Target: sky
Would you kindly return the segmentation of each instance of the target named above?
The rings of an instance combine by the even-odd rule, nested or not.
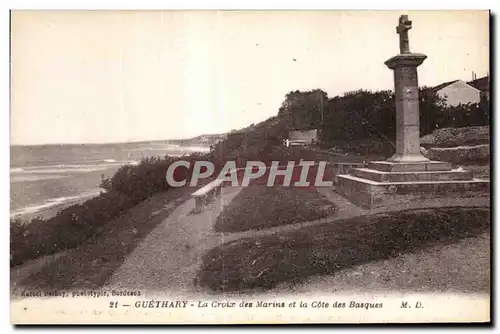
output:
[[[396,33],[399,15],[407,13],[414,26],[409,32],[410,51],[429,56],[418,69],[419,85],[432,86],[451,80],[471,80],[473,70],[480,78],[489,72],[489,12],[483,11],[183,11],[13,11],[11,15],[11,144],[101,143],[186,138],[209,133],[220,133],[248,126],[276,115],[287,93],[293,90],[323,89],[331,97],[359,89],[377,90],[394,89],[393,72],[384,65],[384,61],[399,53],[399,37]]]

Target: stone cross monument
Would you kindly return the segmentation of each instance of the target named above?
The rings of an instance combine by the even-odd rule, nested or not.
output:
[[[336,191],[344,196],[352,202],[362,207],[371,208],[392,204],[411,203],[417,202],[423,198],[437,199],[441,197],[453,197],[475,196],[489,191],[489,180],[481,180],[474,178],[471,171],[453,169],[450,162],[429,160],[420,153],[419,108],[419,102],[417,68],[427,58],[424,54],[410,53],[408,31],[412,28],[412,24],[407,15],[401,15],[396,31],[399,35],[399,47],[400,53],[385,62],[388,67],[394,71],[396,115],[396,153],[386,161],[371,161],[361,166],[352,166],[345,170],[345,174],[336,175]]]
[[[400,35],[400,52],[401,54],[410,53],[409,46],[408,30],[410,30],[412,26],[412,21],[408,20],[408,16],[406,15],[401,15],[399,20],[399,24],[396,28],[396,32]]]
[[[407,15],[402,15],[399,20],[399,25],[395,28],[400,37],[400,53],[385,62],[388,67],[394,71],[396,109],[396,153],[388,160],[395,162],[408,162],[429,161],[420,152],[419,111],[419,96],[418,87],[417,68],[428,56],[421,54],[409,52],[409,45],[408,30],[412,27]]]

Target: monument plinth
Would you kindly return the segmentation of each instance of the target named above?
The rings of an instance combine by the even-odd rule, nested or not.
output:
[[[428,57],[424,54],[410,53],[408,32],[411,28],[411,23],[406,15],[401,15],[396,31],[400,37],[400,53],[386,61],[385,65],[394,71],[396,115],[396,151],[394,155],[385,161],[372,161],[364,168],[352,168],[348,174],[337,176],[337,182],[338,191],[356,204],[369,208],[414,199],[418,197],[433,197],[458,195],[463,196],[474,195],[478,192],[489,191],[489,181],[474,179],[471,172],[460,169],[452,169],[451,163],[439,161],[432,161],[422,155],[420,149],[419,98],[417,68]]]
[[[419,113],[419,97],[417,73],[417,68],[427,57],[421,54],[410,54],[397,55],[384,63],[389,67],[394,70],[395,92],[396,116],[397,129],[396,136],[396,153],[388,160],[396,162],[412,162],[429,161],[420,152]]]

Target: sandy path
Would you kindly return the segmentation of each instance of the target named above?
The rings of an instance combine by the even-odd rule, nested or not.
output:
[[[217,217],[223,209],[239,192],[242,188],[228,187],[223,189],[221,197],[207,206],[200,214],[191,214],[194,204],[194,199],[190,199],[180,206],[142,241],[140,245],[129,256],[119,269],[114,273],[105,289],[129,288],[134,290],[161,291],[174,291],[178,293],[188,293],[197,291],[194,281],[201,262],[201,258],[206,251],[226,241],[223,234],[214,232],[213,226]]]

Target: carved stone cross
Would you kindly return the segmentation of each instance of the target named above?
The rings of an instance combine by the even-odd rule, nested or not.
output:
[[[412,27],[412,21],[408,20],[408,16],[406,15],[401,15],[399,19],[399,24],[396,28],[396,30],[400,37],[400,53],[410,53],[409,46],[408,29],[409,31]]]

